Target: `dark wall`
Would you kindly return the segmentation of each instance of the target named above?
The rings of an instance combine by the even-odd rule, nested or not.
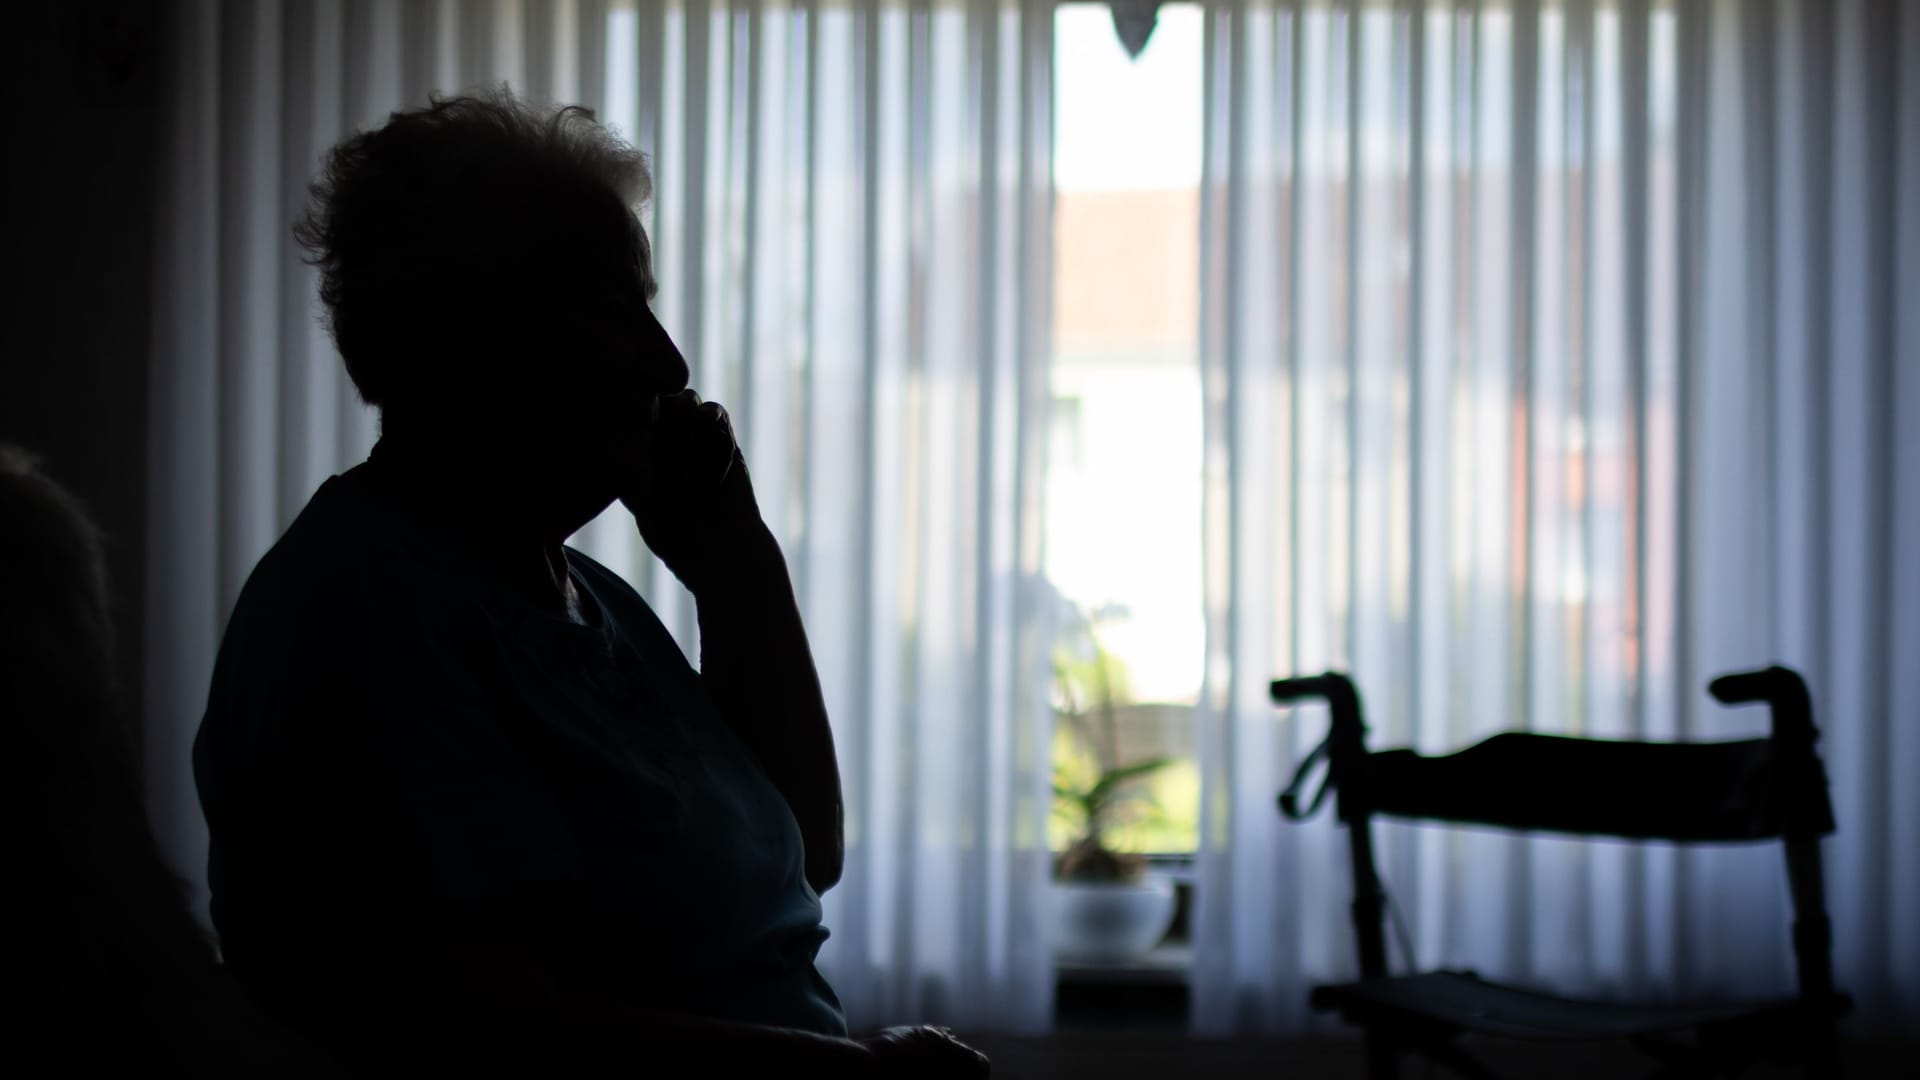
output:
[[[23,4],[9,11],[3,56],[13,110],[4,165],[4,273],[0,290],[0,439],[20,443],[43,458],[47,471],[81,496],[106,532],[115,599],[121,670],[129,701],[139,701],[144,557],[148,354],[158,145],[158,86],[162,4],[91,2],[82,4]]]

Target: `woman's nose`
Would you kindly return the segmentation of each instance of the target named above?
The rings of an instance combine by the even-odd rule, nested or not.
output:
[[[690,369],[675,343],[649,310],[645,316],[646,328],[642,336],[642,362],[649,389],[656,394],[671,394],[687,388],[690,378]]]

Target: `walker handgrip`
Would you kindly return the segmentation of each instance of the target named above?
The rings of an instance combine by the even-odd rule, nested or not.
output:
[[[1333,730],[1345,739],[1354,740],[1355,747],[1365,730],[1356,689],[1345,673],[1329,671],[1319,675],[1304,676],[1274,680],[1270,685],[1270,693],[1275,704],[1286,705],[1313,699],[1325,700],[1330,708]]]
[[[1712,680],[1708,688],[1711,695],[1723,704],[1766,703],[1770,708],[1775,734],[1812,733],[1811,700],[1805,682],[1797,672],[1779,664],[1767,668],[1724,675]]]
[[[1342,673],[1329,671],[1320,675],[1294,677],[1275,680],[1270,684],[1270,695],[1276,704],[1288,704],[1307,699],[1321,699],[1331,701],[1344,688],[1347,693],[1353,692],[1351,682]]]
[[[1776,665],[1763,669],[1727,674],[1713,679],[1709,686],[1710,693],[1723,704],[1735,704],[1760,701],[1776,703],[1798,691],[1805,694],[1804,685],[1797,674],[1788,669]]]

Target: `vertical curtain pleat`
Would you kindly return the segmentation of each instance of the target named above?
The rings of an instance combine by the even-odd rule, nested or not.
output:
[[[1205,538],[1208,660],[1198,731],[1203,779],[1194,1010],[1203,1030],[1301,1028],[1305,984],[1351,976],[1347,868],[1331,821],[1281,826],[1269,799],[1325,728],[1324,710],[1270,708],[1266,679],[1336,667],[1352,671],[1366,696],[1373,741],[1442,751],[1509,727],[1613,737],[1719,739],[1753,734],[1761,717],[1717,708],[1703,692],[1714,673],[1781,660],[1804,671],[1816,691],[1841,827],[1827,847],[1839,969],[1873,1025],[1919,1009],[1902,906],[1915,894],[1914,796],[1899,782],[1920,765],[1909,663],[1916,576],[1897,553],[1914,530],[1913,439],[1898,421],[1913,398],[1909,253],[1915,72],[1900,63],[1917,17],[1899,3],[1704,0],[1514,0],[1498,3],[1219,0],[1206,6],[1201,352],[1206,395]],[[1678,995],[1789,986],[1788,907],[1778,850],[1638,847],[1381,826],[1377,857],[1392,896],[1392,963],[1463,966],[1569,991]]]
[[[1897,216],[1892,232],[1894,296],[1910,295],[1920,281],[1920,78],[1909,72],[1901,74],[1893,108],[1897,138],[1894,188]],[[1893,494],[1920,490],[1920,427],[1909,418],[1920,416],[1920,307],[1910,303],[1896,303],[1889,406],[1893,415],[1910,421],[1894,425],[1894,451],[1887,477]],[[1889,714],[1896,717],[1920,699],[1920,666],[1901,659],[1920,654],[1920,560],[1895,555],[1891,567],[1889,616],[1884,652]],[[1889,920],[1886,952],[1893,956],[1920,957],[1920,922],[1904,915],[1920,909],[1920,858],[1893,859],[1885,907]],[[1911,784],[1911,764],[1920,760],[1920,724],[1890,720],[1883,770],[1885,789],[1897,799],[1903,784]],[[1894,522],[1888,539],[1892,553],[1920,551],[1920,501],[1909,497],[1891,499]],[[1920,813],[1909,812],[1888,818],[1886,844],[1890,852],[1920,852]],[[1908,4],[1899,9],[1898,30],[1888,35],[1900,57],[1920,57],[1920,12]],[[1906,964],[1889,971],[1891,997],[1898,1002],[1920,1001],[1920,965]]]
[[[218,56],[221,33],[218,5],[210,2],[180,5],[172,20],[162,129],[171,145],[155,210],[163,232],[156,251],[153,344],[156,371],[150,381],[150,471],[148,489],[146,688],[146,795],[155,833],[170,864],[190,882],[200,883],[205,860],[205,831],[192,781],[190,747],[224,614],[219,605],[220,564],[218,486],[219,437],[211,420],[218,376],[217,293],[203,284],[218,279],[217,237],[209,226],[220,207],[218,144],[200,135],[203,120],[219,110]],[[204,888],[193,892],[196,911],[206,917]]]
[[[1005,377],[1012,397],[1007,423],[1013,433],[1008,562],[1008,608],[996,623],[1004,637],[1010,682],[1004,689],[1003,738],[992,747],[993,760],[1014,766],[989,768],[1004,788],[1003,809],[985,840],[993,855],[987,895],[1007,913],[986,943],[992,954],[986,984],[997,999],[1002,1023],[1028,1031],[1047,1027],[1053,1011],[1054,983],[1047,951],[1049,914],[1038,901],[1051,881],[1052,860],[1045,834],[1052,807],[1050,699],[1054,610],[1041,579],[1052,322],[1053,252],[1053,115],[1054,11],[1051,0],[1022,0],[1017,35],[1008,35],[1007,47],[1018,59],[1006,68],[1017,75],[1017,91],[1011,96],[1016,122],[1007,125],[1009,145],[1018,149],[1010,168],[1013,185],[1005,256],[1018,268],[1003,279],[1015,286],[1012,303],[1014,356]]]
[[[1039,533],[1050,319],[1052,5],[1044,0],[681,0],[624,4],[618,0],[290,0],[246,5],[208,0],[178,6],[154,341],[149,667],[151,800],[170,858],[188,881],[201,882],[206,847],[187,760],[222,622],[250,569],[324,478],[362,459],[377,431],[325,336],[313,268],[302,263],[289,231],[325,152],[340,137],[438,94],[503,83],[536,102],[586,104],[648,155],[656,189],[642,216],[655,249],[659,317],[687,355],[698,391],[729,406],[764,510],[792,565],[837,733],[848,803],[848,872],[826,901],[832,938],[822,960],[858,1025],[931,1020],[1031,1029],[1046,1024],[1053,994],[1045,928],[1049,660]],[[698,652],[694,605],[616,506],[574,541],[636,584],[691,656]]]
[[[564,20],[556,30],[555,48],[560,62],[570,62],[573,70],[572,87],[576,95],[569,98],[592,110],[605,121],[610,90],[610,74],[608,70],[609,34],[609,16],[607,0],[576,0],[571,17],[572,42],[570,47],[566,35],[568,27]]]
[[[283,522],[298,512],[306,493],[332,472],[338,446],[339,366],[316,320],[317,275],[313,268],[297,262],[279,276],[279,302],[274,313],[283,375],[276,407],[280,417],[275,517]],[[281,151],[277,164],[276,219],[291,222],[306,201],[308,179],[325,148],[313,137],[317,131],[339,129],[338,66],[323,64],[321,58],[340,50],[340,3],[290,2],[284,11],[280,63],[288,86],[313,85],[312,95],[291,94],[283,105],[279,139]]]
[[[1407,687],[1415,739],[1429,738],[1427,729],[1447,713],[1447,672],[1451,663],[1449,491],[1454,345],[1450,329],[1456,302],[1452,273],[1459,216],[1450,212],[1459,135],[1452,95],[1457,47],[1457,22],[1446,12],[1430,12],[1415,4],[1410,11],[1409,247],[1411,352],[1408,381],[1413,535],[1409,610],[1412,632]],[[1431,943],[1441,938],[1446,895],[1436,888],[1447,853],[1445,836],[1429,834],[1418,837],[1410,852],[1391,870],[1398,878],[1422,883],[1408,931],[1422,947],[1417,963],[1434,963]]]
[[[284,265],[277,255],[280,211],[277,142],[281,103],[279,69],[281,21],[278,5],[226,7],[221,13],[220,108],[214,123],[220,135],[219,162],[223,209],[215,225],[221,302],[218,311],[218,378],[215,407],[219,416],[220,608],[229,611],[251,567],[251,561],[276,535],[276,468],[279,365],[253,362],[252,357],[272,355],[277,348],[278,280]]]
[[[1895,435],[1895,297],[1912,285],[1895,281],[1894,235],[1899,65],[1892,47],[1898,33],[1896,4],[1857,2],[1838,5],[1835,45],[1847,62],[1835,67],[1833,244],[1837,253],[1831,281],[1834,307],[1827,376],[1831,381],[1831,561],[1826,586],[1836,614],[1827,640],[1829,693],[1825,703],[1830,727],[1861,717],[1831,739],[1835,769],[1852,781],[1839,789],[1836,809],[1855,829],[1836,869],[1884,878],[1884,871],[1861,856],[1889,853],[1889,800],[1907,778],[1889,757],[1893,724],[1913,722],[1915,703],[1892,701],[1887,691],[1891,671],[1912,659],[1890,653],[1892,608],[1884,591],[1894,579],[1892,540],[1894,516],[1901,501],[1916,495],[1891,483]],[[1870,958],[1893,931],[1888,889],[1875,886],[1836,897],[1837,950],[1865,963],[1877,984],[1892,973],[1873,970]]]

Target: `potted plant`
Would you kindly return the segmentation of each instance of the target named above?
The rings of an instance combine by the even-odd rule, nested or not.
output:
[[[1077,657],[1064,650],[1054,657],[1055,712],[1071,739],[1071,749],[1056,759],[1053,786],[1055,817],[1071,825],[1073,838],[1056,862],[1053,894],[1055,951],[1064,958],[1101,963],[1123,962],[1146,953],[1164,937],[1176,912],[1173,882],[1147,875],[1145,859],[1137,853],[1115,851],[1109,838],[1153,804],[1139,783],[1171,762],[1163,756],[1123,763],[1115,711],[1126,695],[1125,670],[1100,644],[1089,625],[1084,655]]]

